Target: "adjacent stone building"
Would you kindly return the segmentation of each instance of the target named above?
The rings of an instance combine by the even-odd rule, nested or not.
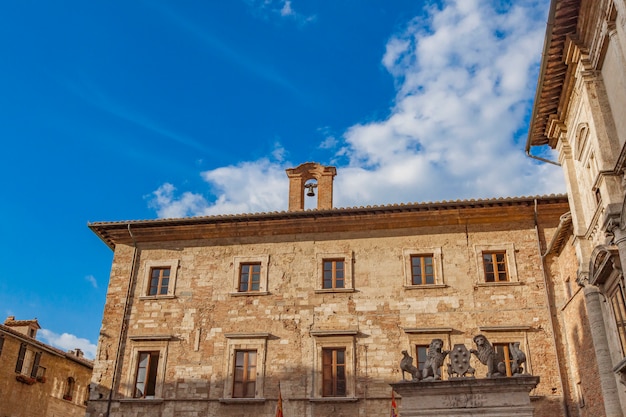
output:
[[[570,414],[582,416],[626,416],[626,392],[621,382],[626,382],[626,304],[623,272],[626,266],[626,207],[625,202],[626,118],[626,3],[622,0],[552,0],[539,79],[526,149],[530,156],[539,154],[538,147],[547,146],[558,151],[558,161],[547,161],[561,165],[564,171],[571,213],[561,221],[562,240],[546,254],[554,280],[555,307],[559,322],[557,337],[568,360],[563,374],[569,382]]]
[[[274,416],[280,383],[286,416],[369,416],[389,414],[391,383],[402,380],[399,364],[406,349],[421,367],[430,341],[441,338],[445,350],[459,342],[473,348],[472,336],[481,333],[493,343],[503,362],[510,363],[509,344],[518,342],[527,356],[526,371],[542,378],[531,398],[540,415],[564,416],[563,384],[558,364],[563,361],[555,343],[546,273],[541,258],[557,231],[561,216],[569,210],[565,195],[332,209],[332,181],[336,169],[309,163],[287,171],[290,178],[290,209],[284,212],[90,224],[90,228],[115,251],[94,372],[88,416]],[[304,193],[319,195],[318,210],[303,210]],[[484,377],[487,370],[476,360],[477,376]]]
[[[40,328],[37,320],[16,320],[12,315],[0,327],[0,417],[84,417],[88,396],[88,389],[94,363],[84,358],[80,350],[65,352],[36,340],[37,332]]]

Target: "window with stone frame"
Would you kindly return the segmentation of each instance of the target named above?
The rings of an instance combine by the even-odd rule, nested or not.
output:
[[[506,251],[487,251],[482,253],[484,272],[484,278],[486,283],[503,282],[508,282],[509,278],[506,255]]]
[[[253,296],[268,295],[269,255],[254,255],[252,256],[238,256],[234,257],[232,262],[233,272],[233,291],[229,294],[232,296]]]
[[[4,335],[0,335],[0,356],[2,353],[2,351],[4,343]]]
[[[226,376],[224,386],[223,396],[219,401],[227,403],[231,403],[255,401],[264,401],[265,363],[267,348],[267,341],[272,335],[268,333],[224,333],[227,340],[227,357],[224,362],[224,369]]]
[[[239,292],[256,292],[260,291],[261,279],[261,262],[255,262],[253,263],[241,263],[239,267],[239,286],[238,288]]]
[[[137,364],[135,373],[133,395],[134,398],[155,398],[156,394],[157,379],[160,351],[139,351],[138,354]]]
[[[443,275],[442,250],[440,247],[423,247],[419,248],[404,248],[402,251],[404,275],[404,285],[405,289],[413,289],[436,288],[445,286]]]
[[[168,290],[170,279],[171,267],[152,267],[150,270],[150,279],[148,291],[148,296],[168,295]]]
[[[145,399],[158,399],[163,398],[163,391],[165,383],[165,379],[167,356],[172,335],[153,335],[145,336],[131,335],[129,338],[131,342],[131,360],[128,366],[125,370],[124,393],[127,397]]]
[[[22,343],[19,350],[15,370],[16,373],[31,377],[32,378],[36,378],[40,360],[43,352],[37,352],[29,348],[26,343]]]
[[[257,350],[236,350],[235,353],[234,369],[233,374],[233,387],[232,398],[255,398],[256,393],[257,357]]]
[[[433,254],[424,254],[420,255],[411,255],[411,285],[430,285],[435,284],[435,280],[434,259]]]
[[[143,283],[142,291],[140,297],[142,299],[165,298],[173,298],[175,293],[175,289],[178,272],[179,261],[176,259],[170,259],[168,260],[148,260],[144,263],[142,271]]]
[[[610,302],[613,312],[613,314],[622,353],[622,357],[626,357],[626,303],[623,279],[620,279],[614,290],[609,295]]]
[[[316,272],[315,293],[331,293],[354,292],[353,269],[353,253],[350,251],[342,252],[322,252],[316,253]]]
[[[351,401],[356,397],[355,340],[356,330],[313,330],[309,333],[313,336],[315,345],[314,370],[314,386],[313,401],[334,401],[334,398]]]
[[[501,244],[481,245],[474,245],[476,264],[478,274],[477,278],[477,286],[508,285],[520,285],[515,258],[516,256],[516,250],[513,243],[499,243]]]
[[[68,377],[66,381],[63,399],[68,401],[72,401],[74,393],[75,387],[75,379],[72,377]]]
[[[341,259],[323,259],[323,276],[322,289],[341,289],[345,288],[345,261],[342,257]]]
[[[346,382],[346,351],[345,347],[339,347],[335,348],[322,348],[322,396],[327,397],[345,397],[347,385]]]

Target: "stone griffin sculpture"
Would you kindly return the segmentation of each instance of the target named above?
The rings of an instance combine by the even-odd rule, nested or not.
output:
[[[524,371],[523,365],[526,361],[526,356],[524,352],[519,348],[520,342],[509,343],[509,349],[512,359],[511,367],[511,371],[512,375],[521,375]]]
[[[406,350],[402,350],[403,357],[400,362],[400,366],[402,373],[403,380],[405,380],[405,371],[411,375],[411,381],[415,381],[419,380],[420,373],[418,368],[413,365],[413,359]]]
[[[487,378],[501,375],[501,373],[496,370],[497,366],[495,362],[496,357],[494,348],[484,335],[479,334],[479,335],[474,336],[473,340],[476,345],[477,349],[471,349],[470,352],[476,355],[479,361],[483,364],[487,366]]]
[[[440,370],[443,364],[445,357],[448,355],[449,351],[443,351],[443,340],[439,339],[433,339],[430,344],[427,352],[427,356],[422,373],[422,379],[441,380],[441,372]]]

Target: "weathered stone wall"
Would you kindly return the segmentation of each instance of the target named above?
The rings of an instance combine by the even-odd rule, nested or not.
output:
[[[449,227],[431,226],[382,230],[319,233],[256,237],[244,236],[138,245],[134,272],[131,266],[134,248],[117,244],[93,380],[95,388],[87,415],[95,417],[106,410],[129,279],[132,275],[128,328],[122,346],[111,416],[124,416],[273,415],[280,381],[286,415],[348,416],[383,415],[389,412],[390,383],[402,380],[399,364],[403,348],[414,351],[415,340],[429,340],[444,333],[446,350],[458,342],[473,348],[472,336],[481,332],[493,341],[519,340],[528,357],[527,368],[542,380],[532,394],[538,415],[562,415],[562,395],[538,241],[531,208],[525,207],[495,222],[480,222]],[[353,375],[352,402],[320,400],[316,393],[319,376],[316,366],[316,344],[327,337],[311,335],[316,332],[353,331]],[[257,395],[267,401],[248,404],[238,400],[224,401],[229,373],[229,344],[234,334],[266,333],[263,390]],[[133,355],[144,346],[163,347],[162,400],[131,400],[134,376]],[[404,250],[431,252],[433,248],[440,248],[443,276],[437,277],[437,285],[423,288],[406,286]],[[352,259],[352,292],[322,292],[317,270],[321,254],[343,254]],[[256,258],[268,256],[267,295],[236,295],[235,275],[236,257]],[[145,297],[144,278],[150,264],[177,261],[176,290],[168,297]],[[480,248],[509,250],[511,283],[485,285],[481,271]],[[543,242],[551,235],[567,205],[560,203],[547,212],[539,236]],[[485,367],[472,358],[479,377],[486,375]]]
[[[584,417],[605,415],[603,395],[601,391],[597,359],[595,354],[583,289],[576,283],[578,267],[573,237],[564,246],[557,256],[548,256],[555,292],[555,304],[558,314],[558,330],[563,341],[561,345],[562,355],[567,366],[567,374],[562,375],[567,386],[569,410],[570,415]]]
[[[42,353],[39,365],[46,368],[45,379],[34,383],[30,385],[16,380],[16,364],[22,340],[9,332],[5,332],[0,329],[0,336],[4,336],[4,342],[0,356],[0,416],[21,417],[81,417],[85,415],[86,408],[85,403],[88,397],[88,386],[91,376],[91,367],[66,358],[63,353],[44,349],[38,344],[29,343],[29,349]],[[75,390],[71,400],[64,400],[63,397],[68,377],[73,377],[75,381]]]

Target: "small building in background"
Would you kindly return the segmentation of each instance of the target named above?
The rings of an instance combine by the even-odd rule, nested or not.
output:
[[[90,380],[93,368],[93,362],[85,358],[80,348],[67,353],[35,339],[40,328],[37,319],[29,320],[16,320],[14,316],[9,316],[0,327],[0,416],[21,417],[81,417],[85,415]]]

